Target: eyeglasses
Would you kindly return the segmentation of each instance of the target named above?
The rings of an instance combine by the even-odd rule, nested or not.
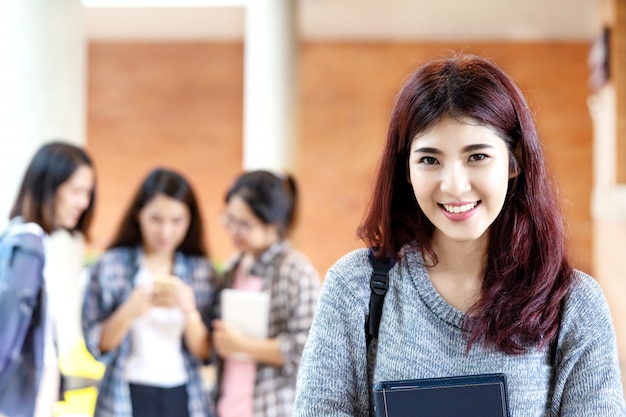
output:
[[[228,230],[236,233],[237,232],[241,234],[248,234],[252,229],[261,225],[259,222],[251,223],[245,220],[240,220],[235,218],[229,214],[226,213],[221,216],[221,222]]]

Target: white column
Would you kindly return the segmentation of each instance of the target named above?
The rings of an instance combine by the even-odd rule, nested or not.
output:
[[[86,44],[83,27],[83,10],[79,0],[2,0],[0,7],[0,106],[0,191],[0,226],[4,226],[24,171],[35,151],[42,143],[55,139],[62,139],[79,145],[85,143],[86,63]]]
[[[244,169],[261,169],[280,170],[291,169],[295,164],[293,156],[296,150],[297,102],[296,83],[297,38],[295,19],[296,0],[254,0],[247,2],[244,53],[244,120],[243,165]]]
[[[83,10],[80,0],[0,0],[0,101],[0,230],[4,229],[25,170],[35,152],[42,144],[51,140],[64,140],[81,146],[85,143],[86,109],[86,42],[83,26]],[[61,230],[51,235],[46,267],[50,304],[57,319],[57,341],[61,358],[68,356],[82,338],[79,312],[80,298],[79,276],[83,263],[83,240]]]

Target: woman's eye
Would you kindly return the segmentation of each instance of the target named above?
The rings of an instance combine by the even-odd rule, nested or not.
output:
[[[427,165],[434,165],[438,163],[437,159],[431,156],[425,156],[421,158],[420,157],[419,163]]]
[[[474,154],[469,157],[469,161],[481,161],[487,158],[488,158],[488,156],[484,154]]]

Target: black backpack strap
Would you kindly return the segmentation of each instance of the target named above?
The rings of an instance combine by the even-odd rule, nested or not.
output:
[[[565,299],[562,299],[559,304],[560,308],[559,309],[559,320],[558,331],[554,339],[550,344],[550,365],[554,368],[556,367],[558,362],[561,359],[557,356],[559,355],[558,349],[559,351],[559,340],[562,321],[563,316],[565,309]]]
[[[373,339],[378,337],[379,326],[382,313],[384,298],[389,287],[389,277],[388,273],[393,264],[391,257],[380,258],[375,256],[375,253],[370,247],[369,252],[369,259],[373,266],[372,273],[370,279],[370,287],[371,291],[369,307],[369,313],[366,322],[366,344],[368,347]]]
[[[384,298],[389,287],[389,271],[395,262],[391,257],[387,256],[383,258],[376,257],[375,249],[370,248],[368,256],[373,268],[370,278],[370,287],[371,291],[370,298],[369,309],[365,324],[367,373],[368,383],[370,387],[369,394],[369,399],[370,403],[369,412],[370,417],[373,417],[373,401],[371,388],[373,381],[373,370],[375,362],[377,347],[377,343],[372,343],[373,340],[378,338],[379,325],[381,320]]]

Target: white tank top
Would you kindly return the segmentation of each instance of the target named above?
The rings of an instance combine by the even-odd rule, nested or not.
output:
[[[185,324],[184,314],[179,308],[152,307],[146,314],[134,320],[131,326],[131,351],[125,367],[125,377],[129,382],[166,388],[186,384],[188,380],[183,354],[182,340]],[[137,286],[144,285],[147,291],[151,291],[151,287],[154,277],[148,270],[143,267],[137,273],[135,280]]]

